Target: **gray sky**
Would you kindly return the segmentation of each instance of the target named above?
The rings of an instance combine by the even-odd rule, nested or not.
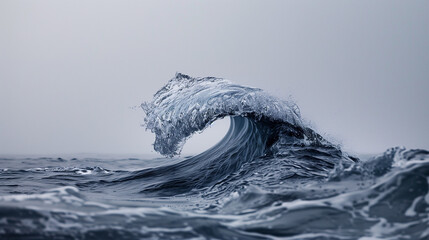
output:
[[[193,76],[214,76],[227,78],[237,83],[261,88],[277,96],[287,98],[290,94],[297,101],[303,115],[318,131],[343,144],[345,148],[355,152],[381,152],[390,147],[402,145],[412,148],[429,148],[429,1],[165,1],[12,1],[2,0],[0,6],[0,154],[17,153],[21,154],[70,153],[151,153],[154,135],[140,127],[143,117],[142,111],[129,109],[148,99],[178,71]],[[226,130],[228,122],[224,121],[211,129],[207,138],[220,139]],[[197,152],[211,144],[200,145],[195,142],[186,146],[186,151]]]

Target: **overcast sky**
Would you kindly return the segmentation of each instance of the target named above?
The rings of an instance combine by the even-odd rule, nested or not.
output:
[[[212,1],[56,1],[14,1],[1,0],[0,6],[0,154],[123,153],[151,153],[154,135],[142,129],[143,111],[131,108],[147,100],[178,71],[193,76],[214,76],[227,78],[236,83],[261,88],[279,97],[288,98],[290,94],[300,106],[302,114],[319,132],[340,143],[348,150],[359,153],[381,152],[390,147],[401,145],[411,148],[429,148],[429,1]],[[226,130],[228,121],[212,129],[209,138],[220,139]],[[206,147],[195,142],[186,151],[197,152]]]

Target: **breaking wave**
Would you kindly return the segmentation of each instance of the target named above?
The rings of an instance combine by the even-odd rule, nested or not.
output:
[[[306,125],[301,118],[298,106],[290,101],[285,101],[272,96],[259,89],[236,85],[227,80],[213,77],[201,78],[193,78],[179,73],[165,86],[155,94],[151,102],[143,103],[142,107],[146,114],[145,123],[146,128],[156,134],[154,149],[162,154],[171,157],[179,153],[185,141],[195,133],[202,131],[218,119],[229,116],[231,120],[230,128],[224,138],[217,144],[208,150],[179,163],[160,168],[143,171],[134,178],[144,178],[153,176],[153,172],[161,173],[164,181],[154,186],[145,187],[144,192],[149,191],[159,193],[168,191],[173,194],[198,188],[212,186],[234,173],[240,169],[254,167],[255,163],[265,158],[263,167],[270,167],[279,174],[278,178],[322,176],[326,177],[338,161],[345,165],[349,165],[358,160],[343,153],[339,147],[330,143]],[[271,161],[266,159],[280,159],[288,159],[284,161]],[[280,173],[273,169],[284,169]]]
[[[296,104],[272,96],[259,89],[240,86],[219,78],[194,78],[178,73],[164,87],[155,94],[153,100],[142,104],[145,115],[144,126],[155,134],[154,149],[167,157],[146,159],[132,158],[117,159],[79,158],[0,158],[0,238],[11,239],[264,239],[429,239],[429,151],[396,147],[376,156],[350,156],[308,126],[302,118]],[[229,116],[231,122],[229,130],[221,141],[206,151],[190,157],[178,157],[185,141],[194,134],[202,131],[215,121]]]

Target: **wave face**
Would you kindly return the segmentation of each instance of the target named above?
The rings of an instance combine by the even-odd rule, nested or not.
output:
[[[0,239],[315,239],[429,239],[429,151],[395,147],[379,155],[353,157],[342,151],[340,147],[326,140],[303,121],[296,104],[272,96],[259,89],[240,86],[219,78],[194,78],[177,73],[154,97],[152,101],[141,105],[146,115],[144,125],[155,134],[154,149],[167,157],[126,158],[106,157],[43,158],[0,157]],[[228,116],[232,122],[224,138],[210,149],[194,156],[177,157],[185,141],[195,133],[202,131],[216,120]]]
[[[231,118],[230,129],[224,138],[216,145],[210,149],[198,155],[179,163],[155,171],[164,173],[163,178],[168,180],[144,190],[159,193],[165,192],[175,188],[171,193],[176,194],[179,190],[187,191],[213,185],[235,172],[246,163],[250,163],[256,159],[262,157],[269,158],[287,156],[289,161],[273,163],[277,168],[282,165],[291,166],[302,166],[302,163],[295,163],[290,160],[313,163],[311,165],[303,163],[313,170],[302,174],[296,169],[285,172],[287,176],[327,176],[337,162],[348,165],[357,160],[342,153],[338,146],[331,144],[310,128],[306,127],[301,118],[297,105],[292,102],[285,101],[269,95],[260,89],[253,88],[236,85],[225,79],[209,77],[205,78],[194,78],[179,73],[154,95],[154,99],[149,103],[143,103],[142,107],[146,114],[145,123],[146,128],[151,130],[156,135],[154,149],[160,153],[170,157],[179,153],[185,141],[195,133],[203,130],[216,120],[227,116]],[[299,154],[311,148],[315,152],[311,155]],[[152,176],[152,173],[142,172],[138,177]]]

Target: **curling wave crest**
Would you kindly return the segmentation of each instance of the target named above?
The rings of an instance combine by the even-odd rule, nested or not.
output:
[[[182,74],[177,75],[155,94],[153,100],[142,104],[145,115],[144,126],[155,134],[154,149],[167,157],[92,157],[82,156],[70,158],[30,157],[0,157],[0,239],[264,239],[362,239],[429,239],[429,152],[421,149],[392,148],[379,155],[367,155],[351,156],[309,127],[301,118],[298,107],[292,102],[276,98],[259,89],[241,86],[219,78],[195,78]],[[195,133],[202,131],[215,121],[228,116],[231,122],[229,130],[221,141],[208,150],[193,156],[182,157],[178,156],[185,141]]]

